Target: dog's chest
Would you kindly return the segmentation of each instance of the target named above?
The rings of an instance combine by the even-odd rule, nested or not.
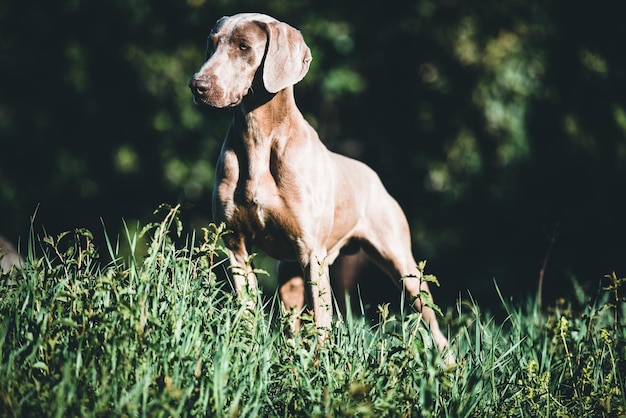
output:
[[[293,234],[292,227],[284,221],[290,218],[282,213],[279,201],[271,196],[257,190],[246,194],[240,200],[235,197],[234,211],[231,218],[231,222],[227,222],[232,228],[242,231],[251,241],[260,247],[272,257],[280,259],[294,258],[294,247],[292,242]]]
[[[285,174],[283,166],[274,164],[267,151],[256,150],[239,153],[232,149],[224,152],[222,169],[217,172],[218,176],[217,203],[223,210],[222,214],[229,229],[244,236],[249,240],[260,246],[268,254],[277,258],[291,258],[293,254],[293,239],[298,234],[293,231],[298,229],[293,214],[288,213],[290,205],[286,204],[284,196],[289,193],[279,186]]]
[[[225,158],[225,169],[221,183],[225,193],[221,193],[222,204],[227,207],[227,220],[247,228],[252,234],[265,230],[276,213],[280,211],[280,193],[267,156],[269,151],[258,150],[249,150],[243,155],[239,155],[234,158]]]
[[[250,187],[246,187],[240,194],[236,192],[233,201],[238,216],[247,221],[253,231],[259,232],[266,229],[268,220],[271,216],[274,210],[275,203],[271,202],[266,193],[261,189]]]

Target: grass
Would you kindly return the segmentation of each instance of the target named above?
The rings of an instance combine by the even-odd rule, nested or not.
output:
[[[257,302],[255,307],[240,301],[215,275],[222,266],[221,227],[211,225],[198,237],[191,236],[185,244],[173,244],[181,229],[176,208],[167,208],[163,222],[147,226],[142,233],[126,234],[130,254],[121,258],[118,244],[106,239],[106,256],[114,261],[102,264],[90,231],[80,230],[38,240],[31,236],[27,268],[17,272],[17,285],[0,288],[0,415],[21,417],[120,416],[221,416],[502,417],[626,417],[625,381],[626,357],[625,304],[620,293],[624,279],[609,274],[597,295],[590,296],[580,290],[575,301],[561,301],[541,312],[535,299],[520,307],[501,300],[509,316],[499,323],[470,299],[458,303],[455,312],[444,318],[452,332],[452,348],[458,364],[445,367],[418,313],[402,308],[394,315],[387,305],[379,307],[380,321],[374,326],[362,317],[351,315],[338,319],[328,343],[319,349],[311,317],[304,315],[302,332],[291,338],[283,333],[288,315],[280,311],[277,299],[250,292]],[[141,234],[147,238],[147,249],[138,247]]]

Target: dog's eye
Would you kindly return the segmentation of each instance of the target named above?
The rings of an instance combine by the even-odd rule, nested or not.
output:
[[[246,44],[242,42],[240,42],[239,45],[239,49],[243,51],[245,51],[249,49],[250,47]]]

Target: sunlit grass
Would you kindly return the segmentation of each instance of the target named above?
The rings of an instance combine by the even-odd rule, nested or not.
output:
[[[104,249],[95,248],[91,232],[81,229],[55,237],[31,238],[28,266],[17,273],[17,285],[2,287],[0,299],[0,416],[284,416],[549,417],[626,417],[625,383],[626,335],[624,328],[624,303],[619,292],[624,280],[611,273],[596,296],[579,291],[577,300],[559,302],[542,313],[533,299],[522,307],[501,300],[509,316],[499,323],[470,299],[459,302],[454,313],[446,317],[457,365],[446,367],[418,313],[401,307],[395,315],[388,305],[379,306],[380,322],[374,326],[362,317],[350,314],[338,320],[326,345],[317,347],[315,327],[310,317],[304,314],[302,331],[295,337],[282,333],[288,323],[275,297],[251,292],[257,305],[243,304],[215,274],[216,269],[224,269],[220,237],[225,231],[214,224],[182,244],[173,244],[182,227],[176,209],[165,209],[163,222],[147,226],[142,232],[128,232],[122,241],[131,254],[119,257],[121,244],[106,237]],[[114,260],[102,264],[100,257]]]

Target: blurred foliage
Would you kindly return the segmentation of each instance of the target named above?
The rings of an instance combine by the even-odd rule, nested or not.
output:
[[[363,160],[375,168],[404,208],[412,224],[416,254],[427,259],[444,284],[439,293],[452,297],[469,287],[478,298],[495,276],[504,291],[533,290],[551,236],[559,233],[547,270],[546,283],[560,293],[570,275],[596,279],[608,271],[626,268],[622,206],[626,180],[626,58],[620,45],[626,34],[616,4],[529,0],[480,1],[430,0],[394,2],[386,5],[343,2],[224,0],[215,1],[81,0],[39,1],[0,2],[0,231],[12,239],[28,235],[29,219],[37,210],[36,223],[53,232],[81,227],[98,229],[102,217],[107,227],[121,230],[121,218],[145,220],[159,202],[184,203],[187,224],[197,228],[209,222],[214,162],[230,118],[229,112],[195,108],[186,85],[203,60],[206,34],[219,16],[253,10],[267,13],[300,29],[315,57],[308,75],[295,89],[299,107],[329,147]]]

